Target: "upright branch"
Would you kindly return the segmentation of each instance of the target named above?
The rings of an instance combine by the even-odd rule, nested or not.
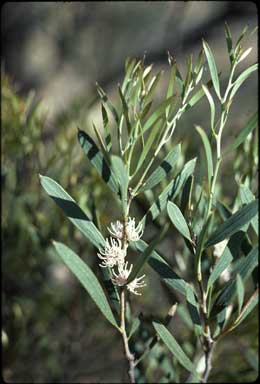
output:
[[[130,352],[127,335],[126,333],[125,320],[125,311],[126,307],[125,296],[125,288],[123,287],[121,288],[120,299],[120,315],[121,321],[120,326],[122,335],[124,350],[125,356],[128,361],[128,365],[129,365],[128,369],[128,373],[130,380],[131,383],[135,383],[134,369],[135,365],[135,359],[134,355]]]

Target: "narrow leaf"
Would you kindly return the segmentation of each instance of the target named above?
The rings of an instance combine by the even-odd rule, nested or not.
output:
[[[96,83],[97,89],[98,92],[103,103],[107,105],[107,106],[111,112],[117,124],[118,126],[119,124],[119,117],[117,112],[115,108],[108,98],[106,94],[103,89],[102,89],[98,83]]]
[[[143,187],[140,190],[140,192],[143,192],[147,190],[151,189],[162,181],[163,178],[172,170],[174,165],[177,161],[181,151],[181,145],[179,144],[171,150],[163,160],[161,163],[148,178],[145,183]]]
[[[244,142],[248,135],[257,127],[258,119],[258,113],[256,112],[249,120],[246,125],[241,131],[232,144],[224,153],[224,157],[225,156],[231,152]]]
[[[236,286],[238,301],[238,314],[239,312],[240,314],[244,299],[244,293],[245,293],[243,281],[239,273],[238,275],[237,273],[236,278]]]
[[[164,114],[167,107],[168,106],[174,101],[174,97],[172,96],[162,102],[155,110],[147,120],[144,125],[143,128],[143,133],[145,132],[152,127],[155,122],[157,122],[160,117]]]
[[[163,257],[159,255],[159,253],[153,250],[150,257],[148,258],[148,262],[149,266],[155,270],[159,275],[163,282],[170,288],[177,291],[186,297],[187,287],[188,283],[184,281],[181,277],[176,274],[168,263]],[[140,252],[144,252],[148,245],[144,241],[140,240],[134,244]]]
[[[49,177],[40,175],[40,181],[42,186],[47,193],[64,212],[68,218],[83,234],[94,246],[98,249],[106,243],[102,235],[93,223],[89,219],[83,211],[77,204],[73,198],[55,181]]]
[[[223,253],[220,258],[219,258],[212,271],[208,280],[207,287],[207,294],[210,288],[215,282],[217,280],[224,270],[228,268],[228,267],[231,263],[233,259],[233,257],[227,245]]]
[[[168,98],[172,96],[173,96],[174,92],[175,83],[176,77],[176,70],[177,68],[176,63],[175,61],[172,65],[170,73],[170,77],[168,86],[167,95],[166,97]],[[166,119],[167,119],[170,112],[171,107],[169,105],[166,109]]]
[[[78,133],[78,140],[80,144],[91,163],[105,182],[110,188],[113,192],[118,193],[119,191],[118,183],[114,174],[107,163],[103,155],[99,150],[92,138],[88,134],[83,131],[79,130]]]
[[[186,111],[193,107],[194,106],[205,96],[205,91],[204,93],[203,89],[199,89],[189,100],[186,105],[185,110]],[[210,88],[213,86],[212,80],[209,80],[206,85],[209,89]]]
[[[105,108],[102,103],[101,105],[102,115],[104,131],[105,133],[105,139],[106,147],[108,151],[109,153],[112,147],[112,142],[111,135],[109,129],[109,122],[107,113]]]
[[[252,220],[253,217],[257,214],[258,210],[258,199],[257,199],[244,206],[241,208],[234,214],[218,227],[216,231],[211,235],[205,246],[205,247],[209,247],[229,237],[243,227],[247,223]]]
[[[151,206],[148,211],[142,219],[143,226],[147,219],[151,217],[151,220],[155,220],[161,212],[163,212],[167,205],[168,199],[172,200],[176,198],[182,189],[183,186],[189,176],[193,174],[195,168],[196,162],[196,157],[185,164],[182,170],[178,174],[164,189]]]
[[[134,173],[133,176],[135,175],[143,164],[158,134],[158,132],[161,127],[161,119],[159,119],[157,123],[154,126],[147,140],[141,153],[141,155],[139,159]]]
[[[132,339],[130,338],[132,337],[139,327],[141,323],[139,319],[140,318],[135,318],[133,322],[132,321],[132,325],[128,336],[128,340]]]
[[[128,279],[127,284],[129,283],[136,278],[136,277],[141,271],[150,256],[155,248],[161,241],[168,229],[168,226],[164,226],[161,230],[153,240],[144,250],[138,258],[130,275]]]
[[[107,299],[101,286],[95,275],[89,267],[72,250],[63,244],[57,242],[53,242],[56,250],[64,262],[81,283],[87,291],[95,303],[102,313],[111,324],[118,329],[119,329],[113,314],[109,305]]]
[[[252,250],[247,256],[242,258],[235,272],[240,275],[244,283],[246,282],[248,278],[256,267],[258,263],[258,246],[257,246],[252,249]],[[219,296],[216,301],[216,306],[227,306],[233,299],[236,294],[236,277],[233,277],[227,284],[226,286]]]
[[[258,291],[258,289],[257,289],[248,301],[241,311],[240,315],[236,321],[235,323],[235,327],[233,329],[246,319],[246,318],[252,311],[258,303],[259,296]]]
[[[225,23],[225,32],[227,47],[229,55],[229,57],[231,65],[233,64],[234,58],[234,52],[233,48],[232,37],[229,27],[227,23]]]
[[[202,334],[203,333],[201,321],[199,312],[198,303],[195,298],[194,292],[190,285],[187,284],[186,289],[186,296],[187,304],[190,316],[192,320],[195,330],[198,334]]]
[[[153,326],[161,339],[169,349],[175,357],[183,367],[194,375],[195,379],[199,382],[201,381],[199,375],[196,371],[195,367],[173,336],[163,324],[158,322],[153,322]]]
[[[94,124],[93,122],[93,128],[98,140],[102,153],[108,165],[110,162],[110,158],[109,158],[107,149],[100,134],[98,130]]]
[[[186,238],[190,241],[192,242],[189,228],[186,221],[179,208],[173,203],[169,201],[167,205],[167,209],[168,215],[171,221],[178,231]]]
[[[111,158],[112,169],[116,177],[119,182],[120,189],[122,202],[125,208],[127,204],[128,186],[129,181],[127,172],[126,167],[123,161],[119,156],[113,155]]]
[[[211,76],[214,88],[217,95],[219,99],[221,99],[220,90],[220,88],[218,74],[214,57],[212,52],[209,46],[206,41],[203,41],[204,52],[205,52],[208,63]]]
[[[131,128],[130,120],[129,119],[128,106],[122,91],[120,86],[118,86],[120,98],[122,103],[123,110],[123,114],[125,118],[127,127],[128,134],[130,134]]]
[[[207,98],[210,105],[211,117],[211,131],[214,132],[215,132],[214,126],[215,118],[215,106],[214,101],[207,87],[203,84],[202,83],[202,87],[205,94]]]
[[[253,194],[250,190],[246,185],[241,185],[239,188],[239,193],[242,204],[247,204],[255,200],[255,198]],[[259,227],[258,218],[258,212],[257,215],[253,217],[253,218],[251,221],[252,226],[256,235],[258,236],[258,225]]]
[[[204,148],[206,156],[207,167],[208,181],[209,188],[210,188],[211,182],[213,175],[213,164],[211,147],[207,136],[203,129],[201,127],[197,126],[195,126],[196,129],[200,136],[203,143]]]
[[[258,64],[254,64],[248,68],[238,77],[234,83],[233,87],[230,94],[229,98],[231,101],[234,97],[236,93],[243,83],[250,75],[252,73],[257,70],[258,66]]]

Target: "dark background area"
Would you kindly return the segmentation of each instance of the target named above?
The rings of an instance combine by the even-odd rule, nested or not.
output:
[[[92,121],[100,122],[100,111],[95,86],[96,81],[113,97],[124,75],[124,64],[126,57],[146,57],[146,64],[154,63],[155,70],[164,69],[162,85],[155,96],[161,99],[169,76],[167,57],[168,49],[176,59],[181,73],[185,73],[187,56],[192,53],[197,58],[203,37],[211,46],[221,73],[221,84],[225,83],[229,71],[223,22],[229,23],[235,42],[245,25],[251,30],[258,25],[256,5],[252,2],[215,1],[113,2],[21,2],[5,3],[1,10],[2,32],[2,174],[2,320],[3,378],[8,382],[78,382],[91,383],[120,382],[125,370],[121,342],[117,334],[103,318],[84,290],[61,262],[51,246],[50,239],[62,241],[83,257],[98,274],[98,269],[95,251],[73,227],[61,212],[40,188],[38,174],[48,175],[58,181],[88,213],[93,201],[97,205],[104,234],[108,223],[118,217],[118,211],[111,196],[79,150],[76,137],[77,125],[91,132]],[[211,382],[241,382],[254,380],[257,369],[257,344],[256,331],[258,320],[255,314],[236,331],[229,335],[216,352],[216,363],[212,372]],[[246,81],[232,108],[226,141],[232,140],[257,108],[257,82],[255,74]],[[209,108],[205,99],[179,123],[174,142],[183,141],[187,159],[198,155],[199,140],[193,133],[194,122],[208,128]],[[143,296],[137,297],[135,311],[162,317],[172,302],[170,292],[162,286],[153,271],[147,269],[150,287]],[[228,205],[234,197],[236,185],[234,179],[232,161],[227,160],[222,175],[223,186],[222,191]],[[172,248],[181,255],[183,245],[175,235],[167,238],[162,248],[173,264],[179,264],[174,260]],[[240,70],[257,61],[257,35],[253,34],[245,44],[254,48],[251,54],[240,66]],[[181,316],[177,316],[174,328],[180,331],[189,350],[190,340]],[[156,228],[149,226],[145,234],[147,241],[153,237]],[[143,205],[135,205],[136,216],[142,216]],[[153,372],[146,375],[153,382]]]

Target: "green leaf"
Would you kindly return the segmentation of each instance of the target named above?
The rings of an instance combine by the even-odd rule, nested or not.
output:
[[[158,132],[161,127],[161,119],[159,119],[157,123],[154,126],[145,144],[140,156],[135,170],[132,176],[133,176],[137,173],[140,168],[144,163],[145,159],[146,159],[149,152],[158,134]]]
[[[120,314],[120,302],[118,290],[118,287],[112,283],[111,278],[112,278],[112,274],[111,269],[107,268],[100,268],[99,270],[101,278],[107,293],[112,306],[116,311],[119,316]]]
[[[223,253],[214,266],[212,271],[208,280],[207,287],[207,295],[209,291],[209,290],[225,269],[229,268],[228,267],[231,263],[233,259],[233,257],[227,245]]]
[[[236,278],[236,286],[238,301],[238,314],[239,312],[240,314],[244,299],[244,293],[245,293],[243,281],[239,273],[238,275],[237,273]]]
[[[159,82],[160,78],[162,74],[162,71],[160,71],[153,77],[148,87],[146,97],[145,95],[144,102],[144,107],[147,107],[151,100],[151,98]]]
[[[150,257],[148,258],[148,262],[149,266],[157,272],[164,283],[170,288],[177,291],[186,297],[188,283],[184,281],[181,277],[176,274],[168,263],[163,257],[159,255],[159,253],[153,250]],[[144,241],[140,240],[137,242],[135,242],[135,246],[140,252],[144,252],[148,245]]]
[[[243,28],[242,32],[237,41],[235,47],[239,47],[238,46],[244,37],[248,29],[248,25],[247,25]]]
[[[240,75],[233,84],[233,85],[229,98],[231,100],[233,99],[236,93],[243,83],[250,75],[252,73],[257,70],[258,66],[258,64],[254,64],[248,68],[243,72]]]
[[[145,264],[153,251],[155,248],[161,241],[168,229],[168,226],[164,226],[150,244],[144,250],[138,258],[134,265],[133,271],[131,273],[127,281],[127,284],[134,280]]]
[[[211,76],[214,88],[217,95],[220,100],[221,100],[220,89],[218,74],[214,57],[212,52],[209,46],[206,41],[203,41],[204,52],[205,52],[208,63]]]
[[[241,185],[239,188],[239,193],[242,204],[247,204],[255,200],[255,198],[253,194],[249,188],[245,185]],[[258,212],[257,215],[253,217],[253,218],[251,221],[252,226],[256,235],[258,236]]]
[[[97,89],[98,92],[101,99],[104,104],[106,104],[113,116],[117,124],[118,126],[119,124],[119,117],[117,112],[115,108],[108,98],[106,94],[103,89],[102,89],[98,83],[96,83]]]
[[[203,89],[199,89],[190,99],[187,103],[185,109],[186,112],[188,110],[197,104],[205,95],[205,93]],[[213,84],[212,81],[213,80],[209,80],[206,85],[209,88],[211,88]]]
[[[199,312],[198,303],[195,298],[194,292],[190,285],[187,284],[186,287],[186,296],[187,304],[191,319],[192,319],[193,325],[197,334],[201,334],[203,333],[201,321]]]
[[[161,339],[169,349],[178,361],[183,367],[194,375],[195,379],[199,382],[201,381],[199,374],[196,372],[196,368],[195,367],[173,336],[163,324],[158,322],[152,322],[153,326]]]
[[[201,231],[200,232],[197,242],[196,252],[195,255],[195,265],[197,273],[198,278],[202,279],[201,278],[201,258],[203,251],[207,233],[213,219],[213,215],[210,215],[204,224]]]
[[[120,98],[122,103],[123,110],[123,114],[125,118],[127,127],[128,134],[130,134],[131,128],[131,124],[129,119],[128,106],[122,91],[120,87],[121,86],[118,86]]]
[[[172,96],[162,102],[155,110],[147,120],[144,125],[143,128],[143,133],[145,132],[152,127],[165,112],[166,108],[170,105],[170,103],[174,101],[174,97]]]
[[[223,156],[225,156],[231,152],[244,142],[248,135],[257,127],[258,119],[258,113],[256,112],[249,120],[246,125],[240,132],[239,134],[229,148],[224,152]]]
[[[227,23],[225,23],[225,32],[226,40],[229,56],[230,62],[232,66],[234,59],[234,52],[233,48],[232,37],[229,27]]]
[[[192,242],[189,228],[186,221],[179,208],[173,203],[169,201],[168,200],[167,209],[168,215],[171,221],[178,231],[186,238],[190,241]]]
[[[179,172],[177,176],[167,185],[151,206],[148,211],[141,220],[144,226],[147,219],[151,217],[151,220],[155,220],[164,209],[166,209],[167,203],[169,199],[172,200],[176,198],[181,190],[184,184],[188,178],[194,171],[196,163],[196,157],[185,164],[181,172]]]
[[[258,210],[258,199],[257,199],[244,206],[241,208],[234,214],[221,224],[217,229],[210,237],[208,241],[206,242],[205,246],[206,248],[220,242],[225,239],[229,237],[243,227],[247,223],[252,220],[253,217],[257,214]]]
[[[138,191],[142,192],[151,189],[162,181],[163,178],[172,170],[174,165],[177,161],[181,151],[181,144],[179,144],[171,150],[163,160],[161,163],[148,178],[145,183],[143,187]]]
[[[68,218],[83,234],[94,246],[98,249],[106,243],[102,235],[93,223],[89,219],[83,211],[65,190],[55,181],[49,177],[40,175],[40,183],[47,193],[64,212]]]
[[[109,158],[107,149],[105,144],[104,143],[102,138],[98,130],[94,124],[93,122],[93,128],[98,140],[102,153],[108,165],[109,163],[110,165],[110,158]]]
[[[125,95],[128,86],[131,80],[131,77],[133,73],[135,65],[137,61],[135,58],[128,58],[126,59],[125,68],[125,72],[126,72],[122,86],[122,91]]]
[[[197,126],[195,126],[196,129],[200,136],[203,143],[204,148],[206,156],[207,167],[208,181],[209,189],[210,189],[212,177],[213,177],[213,164],[211,147],[207,136],[203,129],[201,127]]]
[[[102,103],[101,105],[101,109],[102,113],[103,124],[105,135],[105,140],[106,148],[109,153],[112,147],[112,142],[111,135],[109,129],[109,122],[107,113],[105,108]]]
[[[185,214],[186,210],[191,208],[191,199],[193,187],[194,179],[194,175],[192,175],[188,177],[184,185],[182,190],[181,203],[180,208],[183,214]]]
[[[141,323],[139,319],[140,318],[135,318],[133,322],[132,321],[132,325],[128,336],[128,340],[132,339],[130,338],[132,337],[139,327]]]
[[[95,303],[102,313],[111,324],[119,330],[119,326],[117,324],[106,297],[104,293],[100,284],[95,275],[89,267],[72,250],[63,244],[58,242],[53,242],[56,250],[64,262],[81,283],[87,291]]]
[[[211,117],[211,130],[214,134],[215,132],[214,126],[215,124],[215,106],[214,101],[207,87],[203,84],[202,83],[202,88],[207,98],[210,105]]]
[[[113,172],[110,168],[105,159],[103,155],[99,150],[97,146],[93,140],[88,134],[83,131],[79,130],[78,133],[78,140],[80,144],[88,158],[91,163],[105,182],[110,188],[113,192],[118,193],[119,191],[119,187],[115,176]]]
[[[113,155],[111,158],[112,169],[117,178],[119,182],[120,189],[123,206],[125,208],[127,204],[128,188],[129,181],[127,172],[126,167],[123,161],[119,156]]]
[[[233,329],[246,319],[246,318],[252,311],[258,303],[258,299],[259,297],[258,292],[258,288],[253,295],[251,297],[243,308],[238,318],[235,323],[235,327],[233,327]]]
[[[252,251],[245,257],[241,258],[241,260],[237,267],[235,272],[241,276],[243,283],[245,283],[253,271],[257,266],[258,262],[258,246],[257,246],[252,249]],[[231,302],[236,294],[236,277],[233,277],[227,284],[219,296],[216,300],[216,306],[222,306],[220,307],[227,306]]]
[[[183,90],[182,99],[185,99],[185,97],[187,93],[188,89],[190,85],[192,74],[192,57],[191,55],[188,59],[187,68],[187,72],[184,84]]]
[[[176,78],[176,74],[177,66],[175,61],[172,65],[170,73],[170,77],[168,87],[167,94],[166,98],[173,96],[174,92],[175,82]],[[167,120],[170,112],[171,106],[168,106],[166,109],[166,118]]]

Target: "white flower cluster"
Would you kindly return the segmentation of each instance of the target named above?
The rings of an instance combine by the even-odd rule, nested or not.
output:
[[[113,237],[106,239],[105,248],[98,253],[98,257],[103,260],[100,264],[101,267],[117,268],[117,272],[112,268],[112,280],[113,284],[120,286],[125,285],[130,275],[133,268],[132,263],[128,268],[128,262],[125,260],[126,258],[128,243],[131,241],[138,241],[143,234],[142,224],[140,222],[136,227],[135,222],[135,218],[129,218],[127,223],[125,227],[120,221],[116,221],[116,223],[111,223],[111,228],[107,228]],[[146,286],[145,282],[141,281],[145,276],[144,274],[143,276],[136,278],[127,285],[127,289],[131,292],[137,295],[141,295],[136,291],[138,287],[139,288]],[[123,244],[123,238],[124,240],[124,247]]]

